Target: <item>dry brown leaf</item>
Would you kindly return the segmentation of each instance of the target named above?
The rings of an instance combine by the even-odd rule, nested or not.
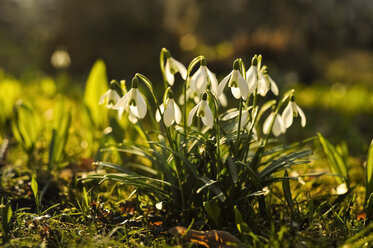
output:
[[[208,248],[220,248],[239,247],[243,247],[242,243],[234,236],[228,232],[219,230],[206,231],[198,231],[191,229],[189,231],[184,227],[180,226],[176,226],[170,229],[169,228],[169,233],[173,234],[174,236],[178,236],[184,239],[184,240],[193,242],[204,246]]]

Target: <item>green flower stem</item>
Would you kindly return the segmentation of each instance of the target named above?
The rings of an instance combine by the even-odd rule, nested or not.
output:
[[[167,79],[165,73],[165,68],[164,55],[166,51],[167,53],[167,49],[166,48],[162,48],[160,56],[160,67],[161,71],[164,84],[165,90],[167,89],[168,85]]]
[[[236,155],[238,155],[240,143],[240,132],[241,126],[242,112],[243,104],[243,100],[244,99],[240,98],[239,107],[239,113],[238,126],[237,131],[236,148]]]
[[[161,124],[163,127],[166,133],[167,138],[171,149],[175,151],[176,152],[172,138],[169,130],[164,123],[164,120],[163,115],[160,109],[160,106],[156,97],[151,83],[149,79],[148,79],[143,75],[139,73],[138,72],[135,76],[140,78],[146,85],[151,93],[151,94],[159,112],[161,117]],[[185,204],[181,181],[179,170],[179,162],[176,156],[174,156],[174,157],[176,172],[178,180],[179,188],[181,196],[183,210],[185,208]]]
[[[216,125],[215,124],[216,132],[217,151],[217,178],[215,179],[219,179],[219,177],[221,170],[220,150],[220,133],[219,114],[219,105],[217,100],[213,94],[208,89],[207,93],[211,96],[210,97],[213,101],[215,115],[215,119]]]
[[[183,90],[184,105],[183,108],[183,115],[184,123],[183,121],[184,141],[184,155],[186,158],[187,152],[186,144],[187,138],[187,98],[186,94],[187,88],[187,84],[189,76],[189,70],[188,73],[186,81],[185,79]]]

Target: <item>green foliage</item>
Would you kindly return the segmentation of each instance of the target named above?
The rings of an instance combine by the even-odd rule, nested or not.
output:
[[[41,213],[40,204],[41,204],[40,199],[41,201],[38,187],[38,184],[35,177],[33,176],[31,179],[31,188],[34,198],[37,211],[38,215],[42,214]]]
[[[269,138],[273,127],[278,128],[274,118],[270,123],[268,133],[257,132],[262,124],[261,117],[269,110],[278,118],[282,118],[279,112],[283,105],[291,100],[295,90],[287,91],[278,101],[258,102],[259,94],[255,91],[252,99],[239,99],[237,110],[224,112],[215,89],[211,82],[212,78],[207,79],[208,88],[203,96],[187,97],[187,91],[193,77],[190,75],[197,65],[205,63],[205,59],[201,56],[194,58],[186,70],[187,78],[184,83],[184,93],[179,97],[184,99],[183,120],[175,129],[171,126],[166,126],[164,119],[166,115],[160,109],[159,103],[163,102],[163,108],[166,108],[170,88],[167,81],[169,76],[166,72],[172,65],[168,58],[165,63],[165,50],[162,50],[160,59],[165,88],[165,92],[159,101],[151,81],[144,75],[137,73],[133,79],[137,86],[137,82],[144,83],[146,89],[150,91],[153,103],[160,114],[158,125],[151,116],[151,130],[147,131],[139,116],[136,131],[146,141],[131,140],[125,139],[122,143],[115,145],[111,144],[101,150],[102,153],[115,151],[121,153],[122,165],[104,161],[95,163],[100,167],[115,170],[119,173],[98,173],[90,175],[82,180],[116,181],[135,187],[138,195],[145,195],[155,203],[162,201],[166,202],[165,206],[181,215],[184,223],[190,223],[191,216],[203,216],[210,219],[215,226],[226,226],[232,218],[240,219],[240,227],[256,217],[256,209],[242,215],[237,214],[258,203],[262,217],[269,218],[271,210],[267,206],[264,188],[282,180],[288,180],[289,176],[282,177],[278,173],[294,165],[309,163],[306,157],[312,154],[310,150],[300,148],[305,144],[301,142],[288,147],[275,145]],[[211,108],[210,121],[214,123],[213,128],[204,128],[199,124],[191,127],[187,125],[186,111],[196,104],[192,101],[198,97],[207,101],[204,108]],[[138,94],[136,99],[131,99],[132,95],[124,95],[121,102],[127,111],[131,111],[139,106],[136,102],[139,97],[138,88],[134,88]],[[242,60],[238,59],[240,73],[245,77],[245,67]],[[196,116],[204,116],[208,109],[199,109]],[[266,69],[264,65],[257,73],[267,74]],[[175,67],[171,73],[180,72],[180,67]],[[291,195],[287,194],[287,201],[292,202]],[[242,226],[241,231],[247,233],[247,228]],[[254,56],[257,60],[261,61],[261,56]],[[154,174],[145,169],[150,167]],[[133,116],[138,112],[132,112]]]
[[[345,149],[338,149],[334,146],[326,139],[319,133],[318,132],[319,139],[322,145],[324,151],[328,158],[329,162],[331,166],[332,172],[336,174],[341,177],[336,177],[337,182],[341,185],[345,179],[348,182],[349,179],[348,174],[348,163],[345,154],[347,153],[342,151],[346,151],[346,147]]]
[[[54,110],[54,126],[52,132],[52,136],[50,144],[49,155],[49,170],[52,171],[57,168],[60,168],[62,164],[64,156],[64,149],[67,142],[69,133],[69,129],[71,125],[71,109],[67,108],[65,103],[61,98],[57,103],[57,104]]]
[[[11,118],[13,111],[13,106],[16,100],[19,96],[21,92],[21,87],[18,81],[7,79],[2,79],[4,80],[0,80],[0,110],[1,108],[0,115],[0,132],[4,130],[4,126],[7,121]]]
[[[93,126],[98,127],[103,127],[107,123],[105,118],[102,117],[107,115],[107,109],[102,105],[98,105],[100,97],[108,90],[108,82],[105,63],[101,60],[97,60],[93,66],[88,77],[84,93],[84,103],[90,119]]]
[[[11,218],[13,214],[13,212],[9,201],[5,203],[5,199],[1,197],[0,212],[2,221],[0,223],[0,229],[2,233],[2,240],[3,244],[9,241],[10,223]]]
[[[18,103],[14,108],[14,115],[12,121],[12,130],[14,135],[17,140],[24,148],[29,154],[32,153],[41,130],[41,126],[40,122],[39,117],[35,112],[32,107],[22,102],[18,102]]]
[[[365,194],[366,200],[368,200],[373,192],[373,141],[372,141],[369,147],[368,152],[366,164],[366,171],[365,175],[366,185],[366,196]]]

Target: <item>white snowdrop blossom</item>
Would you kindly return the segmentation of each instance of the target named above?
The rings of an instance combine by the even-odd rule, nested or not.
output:
[[[257,66],[253,65],[252,64],[246,73],[246,81],[248,85],[249,89],[249,94],[254,93],[254,92],[258,85],[258,70]]]
[[[249,94],[249,90],[247,82],[244,79],[241,74],[239,70],[239,64],[236,60],[235,62],[233,71],[224,78],[219,85],[217,91],[217,97],[221,96],[226,85],[228,82],[228,87],[232,88],[231,89],[232,95],[237,99],[241,98],[241,96],[243,100],[246,100]]]
[[[184,80],[186,80],[187,72],[187,71],[184,65],[178,61],[168,55],[169,56],[166,61],[165,70],[165,74],[167,82],[172,86],[174,83],[175,77],[174,79],[174,74],[179,73]]]
[[[296,104],[293,97],[292,97],[284,110],[282,114],[282,117],[284,121],[286,129],[287,128],[288,128],[292,125],[293,121],[293,117],[297,117],[299,113],[299,115],[301,119],[301,124],[303,128],[306,124],[306,118],[304,113],[300,107]]]
[[[117,90],[109,89],[105,94],[100,97],[99,103],[100,105],[105,103],[106,101],[106,107],[110,109],[119,101],[120,97],[120,95],[115,91]]]
[[[129,117],[132,123],[133,120],[133,116],[139,119],[143,119],[145,116],[147,112],[147,106],[144,98],[138,89],[138,79],[135,77],[132,81],[132,89],[125,94],[117,103],[113,108],[116,109],[124,108],[126,110],[130,109],[129,110]]]
[[[262,96],[265,96],[270,89],[276,97],[279,93],[279,91],[277,86],[273,79],[268,75],[266,66],[261,67],[261,56],[254,56],[252,60],[252,64],[246,73],[246,79],[249,89],[249,93],[251,94],[255,92],[256,89],[258,91],[256,92]]]
[[[166,101],[165,105],[166,107],[165,108],[163,102],[159,107],[159,108],[161,112],[160,114],[159,110],[157,109],[155,117],[157,122],[160,122],[161,118],[161,114],[162,112],[163,116],[163,119],[166,126],[168,127],[171,126],[175,121],[178,125],[181,121],[182,115],[180,109],[176,103],[173,98],[168,98]]]
[[[118,84],[114,79],[110,84],[110,88],[105,94],[100,97],[99,103],[100,105],[105,103],[106,101],[106,108],[113,109],[114,105],[120,100],[121,96],[119,95],[117,90],[123,91],[122,90]],[[118,118],[120,119],[122,116],[125,110],[124,107],[122,107],[118,109]]]
[[[260,96],[265,96],[268,92],[270,89],[273,93],[273,94],[277,96],[279,93],[278,87],[277,86],[273,79],[267,74],[263,74],[262,72],[259,72],[258,82],[257,89],[258,94],[262,95]]]
[[[211,81],[211,85],[215,85],[217,89],[218,82],[216,76],[207,68],[205,59],[202,59],[200,68],[191,76],[190,81],[190,89],[200,95],[200,94],[204,93],[209,83]]]
[[[267,118],[264,123],[263,126],[263,133],[265,134],[269,134],[272,122],[273,122],[273,118],[274,120],[272,131],[273,135],[277,137],[278,136],[281,134],[286,132],[286,128],[283,120],[281,115],[277,114],[276,116],[274,112],[272,112]]]
[[[204,124],[205,125],[211,129],[212,127],[213,129],[214,120],[213,113],[208,104],[207,99],[207,95],[205,92],[204,94],[201,102],[196,105],[190,112],[188,117],[188,121],[187,122],[188,126],[191,126],[193,119],[195,115],[199,117],[201,117],[202,121]]]
[[[187,91],[187,97],[193,97],[193,99],[197,102],[201,101],[200,100],[198,96],[199,96],[204,92],[205,92],[209,84],[210,84],[210,89],[213,95],[217,98],[219,102],[222,106],[226,106],[227,105],[227,101],[226,96],[222,93],[218,98],[217,93],[218,85],[218,81],[214,73],[213,73],[207,68],[205,59],[202,59],[200,68],[191,76],[190,81],[190,87]]]

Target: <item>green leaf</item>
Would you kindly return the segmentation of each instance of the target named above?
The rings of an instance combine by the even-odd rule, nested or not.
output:
[[[216,185],[215,186],[215,181],[205,176],[201,177],[203,178],[197,178],[206,184],[203,187],[205,186],[211,189],[211,190],[221,202],[225,202],[226,198],[226,197],[221,189]]]
[[[259,178],[262,179],[273,174],[273,173],[292,165],[295,164],[295,160],[305,157],[313,153],[312,152],[311,150],[304,150],[302,151],[296,152],[285,155],[276,160],[275,160],[268,165],[261,171],[259,173]]]
[[[107,92],[108,88],[108,81],[107,76],[106,67],[105,63],[101,60],[97,60],[93,66],[88,77],[86,84],[84,95],[84,103],[89,113],[94,126],[99,127],[104,127],[106,124],[107,108],[103,105],[98,105],[101,96]]]
[[[217,227],[221,211],[220,209],[215,202],[211,202],[211,201],[209,202],[204,202],[203,204],[204,208],[208,215],[214,222]]]
[[[40,124],[39,116],[37,116],[31,106],[27,105],[23,102],[19,102],[15,107],[14,117],[12,121],[12,130],[14,135],[17,140],[24,148],[28,153],[33,149],[41,131]]]
[[[242,233],[249,233],[250,231],[249,227],[248,227],[247,223],[244,222],[243,219],[241,212],[238,210],[237,206],[234,207],[235,221],[236,225],[239,232]]]
[[[290,209],[292,213],[295,213],[294,208],[294,206],[291,193],[290,185],[288,177],[288,173],[285,169],[284,178],[282,181],[282,185],[285,198]]]
[[[372,220],[373,216],[373,194],[372,192],[369,196],[369,197],[367,201],[366,214],[366,218],[368,221]]]
[[[373,192],[373,139],[369,147],[367,159],[366,166],[366,200],[370,197]]]
[[[61,99],[60,99],[57,104],[54,110],[54,127],[52,131],[52,138],[50,143],[49,164],[49,169],[52,170],[61,164],[63,160],[64,156],[64,151],[67,141],[68,141],[69,131],[71,124],[71,110],[65,106],[65,102]]]
[[[31,187],[33,194],[36,200],[38,197],[38,185],[36,180],[35,177],[32,177],[31,182]]]
[[[319,139],[325,153],[326,154],[330,164],[333,173],[338,174],[345,178],[345,180],[348,180],[348,172],[347,161],[344,160],[343,155],[339,153],[337,149],[326,139],[319,133],[318,132]],[[342,178],[336,177],[337,183],[342,184],[343,182]]]
[[[233,183],[236,184],[238,180],[237,169],[237,167],[233,157],[228,157],[227,159],[230,170]]]
[[[7,223],[9,223],[11,218],[13,214],[13,213],[10,203],[8,203],[7,206],[7,218],[6,219]]]

